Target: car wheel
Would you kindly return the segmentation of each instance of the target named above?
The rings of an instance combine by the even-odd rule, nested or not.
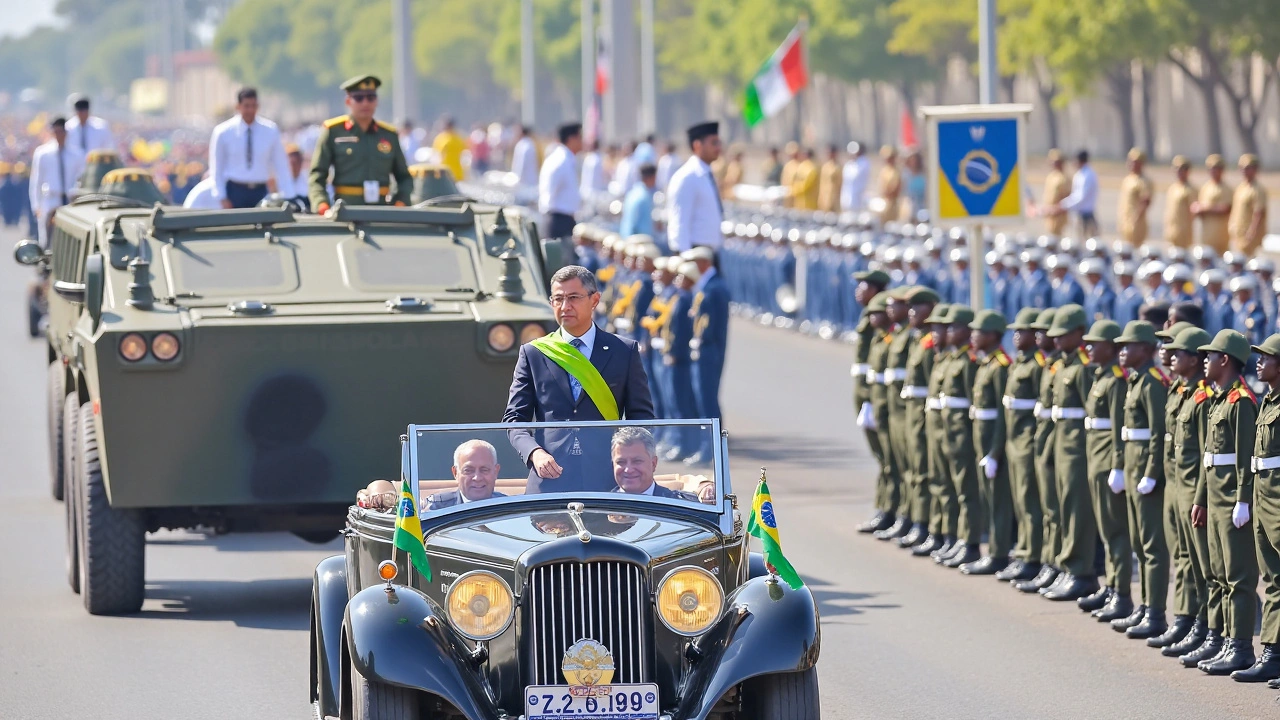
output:
[[[816,667],[800,672],[779,673],[761,676],[748,681],[744,689],[744,707],[746,716],[756,720],[820,720],[819,691]]]
[[[80,492],[77,503],[79,528],[81,575],[81,593],[86,611],[95,615],[132,613],[141,609],[145,587],[145,527],[139,511],[113,508],[109,504],[99,461],[92,403],[86,403],[80,408],[78,488]]]
[[[352,666],[350,672],[352,687],[352,707],[354,720],[416,720],[420,718],[418,693],[405,688],[367,680]]]
[[[64,470],[64,510],[66,530],[66,554],[67,578],[72,591],[78,595],[81,591],[80,582],[79,539],[77,516],[79,505],[77,501],[79,490],[77,471],[78,464],[76,450],[78,446],[79,406],[78,398],[74,393],[65,398],[62,412],[63,438],[64,451],[62,455],[62,462]]]
[[[66,400],[64,371],[60,361],[55,360],[49,364],[48,375],[48,387],[49,459],[51,486],[51,493],[54,499],[60,501],[64,499],[64,427],[66,421],[63,414],[65,400]]]

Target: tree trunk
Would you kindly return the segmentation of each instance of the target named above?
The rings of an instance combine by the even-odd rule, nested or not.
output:
[[[1056,84],[1051,77],[1046,80],[1047,72],[1042,68],[1037,68],[1035,75],[1037,92],[1040,100],[1040,104],[1044,111],[1049,144],[1051,148],[1060,148],[1058,121],[1054,100],[1058,92]]]
[[[1011,103],[1015,102],[1014,96],[1017,76],[1009,75],[1011,76],[1001,76],[999,79],[999,86],[1002,88],[1004,101]]]
[[[1222,130],[1215,83],[1207,75],[1194,73],[1184,60],[1170,52],[1167,56],[1201,92],[1206,118],[1206,130],[1208,147],[1211,154],[1221,154],[1223,146],[1222,141]],[[1202,32],[1196,46],[1199,53],[1202,66],[1207,66],[1213,55],[1207,30]]]
[[[1143,149],[1148,157],[1154,159],[1154,125],[1152,115],[1152,109],[1154,89],[1153,69],[1144,63],[1140,68],[1141,74],[1142,119],[1143,135]]]
[[[1257,125],[1266,102],[1275,72],[1274,66],[1268,65],[1263,81],[1261,96],[1256,99],[1253,94],[1253,66],[1251,57],[1238,60],[1245,63],[1242,69],[1242,91],[1236,92],[1229,75],[1218,62],[1210,63],[1210,78],[1216,87],[1221,87],[1231,101],[1228,105],[1231,112],[1231,116],[1241,141],[1244,152],[1256,154],[1259,150],[1256,135]]]
[[[1116,110],[1122,136],[1122,153],[1135,146],[1135,139],[1132,97],[1133,83],[1130,65],[1124,63],[1110,70],[1106,75],[1106,80],[1108,91],[1108,99]]]

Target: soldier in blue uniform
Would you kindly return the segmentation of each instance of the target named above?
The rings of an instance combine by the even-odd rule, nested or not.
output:
[[[928,256],[927,271],[931,278],[930,285],[945,303],[952,294],[952,286],[950,269],[943,256],[944,244],[941,238],[932,238],[925,243],[925,249]],[[967,295],[964,301],[967,305],[968,300]]]
[[[1115,295],[1105,278],[1105,263],[1100,258],[1092,257],[1084,260],[1079,264],[1078,269],[1080,276],[1084,277],[1088,287],[1083,304],[1088,320],[1091,324],[1102,319],[1111,319],[1114,309]]]
[[[1198,300],[1197,288],[1193,284],[1194,273],[1188,265],[1179,263],[1169,265],[1164,272],[1162,277],[1166,291],[1164,301],[1170,304],[1185,302],[1193,302]]]
[[[693,338],[693,320],[691,313],[694,298],[693,289],[700,276],[696,264],[686,260],[679,265],[675,281],[676,290],[674,307],[661,331],[663,340],[662,361],[669,372],[667,386],[668,396],[666,400],[669,416],[679,419],[694,419],[698,417],[699,409],[693,386],[693,365],[690,342]],[[677,461],[689,455],[698,441],[695,428],[674,428],[667,438],[667,446],[663,458],[669,462]]]
[[[667,405],[670,394],[669,382],[670,372],[662,360],[665,343],[662,332],[674,310],[677,289],[674,285],[675,272],[673,267],[679,260],[673,257],[660,257],[654,262],[655,268],[652,275],[654,295],[644,315],[640,320],[641,331],[646,340],[641,348],[642,360],[646,369],[657,418],[674,418],[674,407]],[[661,430],[660,442],[666,439],[667,431]]]
[[[1211,268],[1201,273],[1199,283],[1202,289],[1205,325],[1203,329],[1207,331],[1210,336],[1216,336],[1220,330],[1232,328],[1234,323],[1234,311],[1231,294],[1225,287],[1227,280],[1225,272],[1216,268]]]
[[[1144,303],[1148,305],[1156,305],[1168,303],[1168,289],[1163,283],[1163,274],[1167,267],[1166,263],[1158,259],[1150,259],[1139,265],[1138,280]]]
[[[1253,275],[1246,274],[1233,278],[1230,282],[1230,289],[1233,296],[1234,319],[1232,328],[1244,334],[1251,344],[1260,344],[1269,334],[1265,312],[1262,305],[1255,297],[1258,291],[1257,279]],[[1250,371],[1246,366],[1246,374]]]
[[[1022,274],[1019,270],[1020,264],[1015,253],[1004,254],[1002,260],[1006,270],[1006,289],[1004,306],[998,309],[1007,317],[1015,317],[1022,306],[1024,291],[1024,282]],[[1009,330],[1007,341],[1011,344],[1013,328]]]
[[[1262,306],[1266,317],[1266,326],[1270,328],[1276,326],[1277,320],[1277,297],[1272,287],[1274,278],[1275,264],[1270,258],[1262,257],[1255,257],[1248,261],[1245,268],[1257,277],[1258,283],[1258,289],[1255,296]]]
[[[700,276],[692,289],[694,295],[690,311],[693,322],[693,334],[690,344],[690,357],[693,363],[693,388],[700,418],[721,418],[719,395],[727,345],[729,291],[714,265],[714,255],[710,248],[698,247],[682,254],[682,258],[694,264]],[[714,451],[704,433],[704,444],[684,460],[687,465],[710,464]]]
[[[1051,290],[1049,303],[1051,307],[1062,307],[1070,304],[1079,305],[1083,304],[1084,293],[1079,284],[1071,274],[1071,261],[1068,255],[1062,254],[1056,254],[1049,257],[1046,263],[1049,270]]]
[[[1134,283],[1135,267],[1133,261],[1117,261],[1112,269],[1116,284],[1113,319],[1122,326],[1133,320],[1138,319],[1139,310],[1143,304],[1144,300],[1141,289]]]
[[[1050,302],[1051,287],[1043,271],[1040,266],[1043,259],[1043,253],[1037,248],[1028,248],[1022,252],[1021,257],[1023,268],[1021,275],[1022,291],[1022,301],[1019,309],[1029,307],[1039,309],[1046,309],[1052,306]]]
[[[993,250],[986,254],[987,276],[988,280],[986,290],[987,294],[986,305],[987,309],[993,309],[1003,315],[1007,306],[1009,286],[1009,270],[1005,267],[1003,259],[998,251]]]
[[[964,247],[957,247],[952,249],[949,255],[952,267],[950,282],[950,295],[943,298],[947,303],[952,304],[968,305],[970,298],[969,251]]]

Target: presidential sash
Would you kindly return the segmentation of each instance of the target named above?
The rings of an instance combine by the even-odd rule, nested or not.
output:
[[[590,398],[606,421],[615,421],[621,418],[613,393],[595,366],[576,348],[563,339],[557,331],[548,335],[531,341],[531,345],[579,381],[583,390]]]

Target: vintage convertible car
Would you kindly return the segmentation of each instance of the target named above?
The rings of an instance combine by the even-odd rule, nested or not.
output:
[[[310,696],[319,717],[433,720],[539,720],[568,717],[590,720],[811,720],[819,718],[817,664],[820,646],[819,612],[807,586],[794,590],[770,574],[760,555],[749,551],[746,529],[753,484],[735,494],[730,484],[725,443],[717,420],[410,426],[402,439],[402,475],[416,492],[415,507],[449,506],[419,511],[431,577],[392,547],[398,513],[354,505],[347,516],[345,554],[324,559],[315,570],[311,619]],[[558,458],[564,482],[581,482],[588,491],[559,491],[547,480],[538,494],[525,494],[527,469],[510,441],[518,433],[532,433],[543,446],[569,449]],[[676,434],[716,437],[713,464],[695,476],[666,472],[652,445]],[[490,458],[494,464],[487,485],[469,458]],[[494,451],[457,456],[477,440],[488,442]]]

